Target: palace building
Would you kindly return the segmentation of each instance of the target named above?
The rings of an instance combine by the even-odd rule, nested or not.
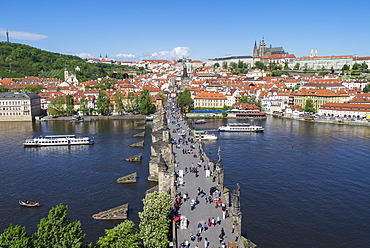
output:
[[[23,92],[0,92],[0,121],[32,121],[35,117],[41,115],[41,109],[40,96],[34,93],[28,92],[27,93]]]

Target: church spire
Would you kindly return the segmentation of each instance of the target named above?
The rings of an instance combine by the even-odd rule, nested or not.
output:
[[[255,41],[255,42],[253,50],[253,57],[258,57],[258,50],[256,40]]]

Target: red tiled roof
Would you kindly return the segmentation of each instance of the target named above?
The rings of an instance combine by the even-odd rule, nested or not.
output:
[[[357,111],[366,112],[370,112],[370,104],[360,104],[342,103],[326,103],[322,105],[321,105],[319,109],[332,110],[351,111]]]
[[[199,93],[196,97],[195,95],[194,99],[208,99],[223,100],[227,100],[227,97],[220,93],[214,92],[203,92]]]
[[[297,60],[301,60],[314,59],[329,58],[327,59],[343,58],[355,58],[355,56],[353,55],[346,55],[342,56],[327,56],[311,57],[303,57],[295,59]]]

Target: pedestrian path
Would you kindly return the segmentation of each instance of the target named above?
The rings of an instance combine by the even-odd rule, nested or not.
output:
[[[168,125],[171,135],[171,140],[173,144],[173,152],[175,155],[175,160],[178,166],[174,168],[178,176],[176,181],[177,189],[176,199],[174,199],[174,208],[177,209],[177,216],[183,216],[183,220],[186,218],[185,222],[180,220],[177,229],[177,247],[228,247],[229,242],[235,242],[239,243],[238,234],[234,232],[230,218],[228,216],[228,209],[221,197],[221,192],[213,175],[216,168],[214,164],[207,161],[206,156],[203,156],[199,142],[195,141],[191,131],[176,108],[168,107],[166,114]]]

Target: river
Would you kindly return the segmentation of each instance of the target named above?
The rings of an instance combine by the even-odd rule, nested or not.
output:
[[[205,142],[204,149],[213,161],[217,161],[217,150],[220,146],[223,164],[225,168],[225,186],[232,190],[239,183],[241,190],[241,204],[243,215],[243,233],[260,247],[366,247],[370,240],[368,233],[370,232],[370,168],[368,146],[370,139],[370,128],[366,127],[313,123],[268,117],[266,120],[252,121],[265,127],[265,133],[218,133],[219,140],[212,142]],[[48,210],[60,203],[68,205],[68,217],[74,220],[81,220],[83,232],[86,233],[85,241],[94,242],[104,234],[104,229],[112,228],[119,222],[94,220],[91,215],[125,203],[130,203],[129,218],[138,223],[137,211],[141,211],[145,191],[154,185],[147,181],[150,150],[150,140],[151,124],[147,122],[145,138],[132,137],[143,130],[135,129],[135,120],[100,120],[82,123],[72,123],[65,121],[55,121],[28,123],[10,122],[0,122],[0,152],[2,160],[0,164],[1,181],[0,192],[3,197],[0,203],[0,230],[7,228],[10,224],[26,226],[29,234],[35,232],[40,219],[47,216]],[[28,137],[43,134],[64,134],[73,133],[94,137],[96,144],[91,146],[24,148],[21,143]],[[138,183],[125,185],[115,183],[117,178],[134,172],[138,172]],[[218,126],[225,124],[226,120],[207,120],[207,124],[195,125],[196,129],[216,130]],[[40,208],[26,208],[18,206],[18,199],[38,200],[43,204]],[[123,159],[143,152],[143,161],[139,163],[127,162]],[[128,147],[129,145],[145,139],[144,149]]]

